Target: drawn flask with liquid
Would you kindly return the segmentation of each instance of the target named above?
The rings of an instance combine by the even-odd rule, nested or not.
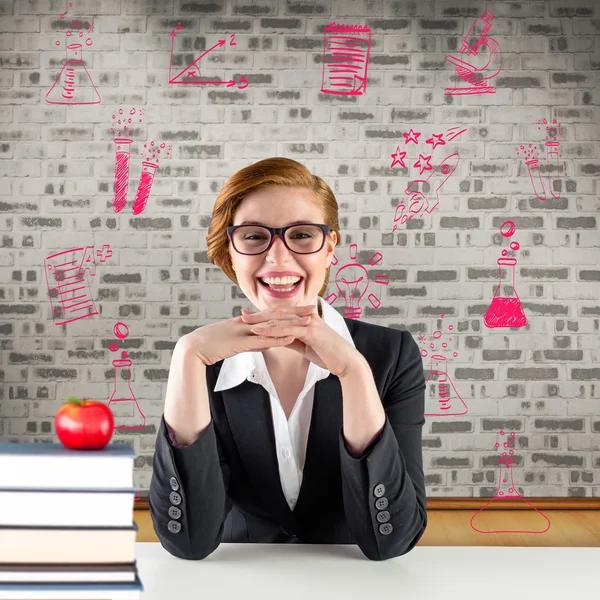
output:
[[[468,412],[468,408],[457,391],[447,371],[447,359],[444,355],[438,354],[431,355],[430,373],[426,382],[426,389],[430,391],[428,394],[426,390],[425,409],[425,416],[454,416],[463,415]]]
[[[517,262],[516,258],[502,257],[497,260],[498,268],[498,283],[491,303],[484,317],[484,322],[487,328],[513,328],[524,327],[528,322],[523,310],[514,284],[515,278],[515,266]],[[510,267],[510,285],[502,285],[502,266]]]
[[[112,362],[114,369],[114,389],[108,404],[109,406],[115,402],[111,409],[115,418],[115,429],[142,429],[146,423],[146,418],[140,409],[135,396],[130,386],[131,369],[132,361],[128,359],[117,359]]]
[[[72,105],[93,104],[100,103],[101,99],[82,59],[82,44],[69,44],[66,49],[66,61],[53,85],[46,95],[46,102],[52,104],[68,104]]]
[[[486,534],[497,533],[523,533],[538,534],[545,533],[550,527],[550,520],[519,493],[513,479],[512,466],[515,462],[514,458],[507,456],[498,457],[499,470],[498,481],[498,487],[492,499],[488,502],[471,517],[470,524],[471,528],[477,532]],[[514,524],[510,526],[501,519],[491,513],[491,509],[497,508],[506,500],[519,504],[518,510],[533,510],[537,515],[528,515],[526,520],[524,516],[520,521],[527,521],[528,529],[515,529]]]

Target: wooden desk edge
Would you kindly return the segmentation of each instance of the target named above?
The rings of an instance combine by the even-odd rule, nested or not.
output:
[[[539,510],[600,510],[600,498],[568,498],[528,497],[524,500]],[[490,502],[491,498],[435,497],[427,497],[427,510],[476,510],[482,508]],[[500,510],[521,510],[529,508],[520,498],[492,502],[487,509]],[[134,502],[134,510],[149,510],[148,497],[142,497]]]

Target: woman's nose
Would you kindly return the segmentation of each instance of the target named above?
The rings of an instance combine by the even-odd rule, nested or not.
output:
[[[292,253],[286,246],[282,236],[278,234],[274,236],[270,249],[269,247],[267,254],[274,256],[287,255]]]

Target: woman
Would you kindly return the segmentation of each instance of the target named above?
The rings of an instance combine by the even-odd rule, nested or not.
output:
[[[177,557],[194,560],[206,558],[222,542],[357,544],[369,560],[384,560],[410,552],[424,533],[427,523],[421,440],[424,417],[424,376],[419,348],[409,333],[345,318],[323,300],[335,247],[339,243],[338,204],[329,186],[296,161],[272,157],[240,170],[227,181],[216,200],[207,240],[208,258],[238,285],[257,310],[196,329],[176,342],[170,367],[164,411],[156,441],[149,504],[155,530],[164,548]]]

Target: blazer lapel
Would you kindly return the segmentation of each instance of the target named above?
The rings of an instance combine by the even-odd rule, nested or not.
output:
[[[268,392],[260,385],[245,381],[237,387],[221,392],[231,431],[246,471],[258,496],[277,521],[290,533],[296,533],[300,523],[314,517],[314,510],[318,511],[323,502],[330,502],[329,489],[341,485],[341,476],[339,462],[339,431],[342,426],[342,399],[340,382],[336,376],[330,375],[316,383],[314,400],[302,483],[297,503],[293,512],[289,508],[281,486],[276,450],[276,444]]]

